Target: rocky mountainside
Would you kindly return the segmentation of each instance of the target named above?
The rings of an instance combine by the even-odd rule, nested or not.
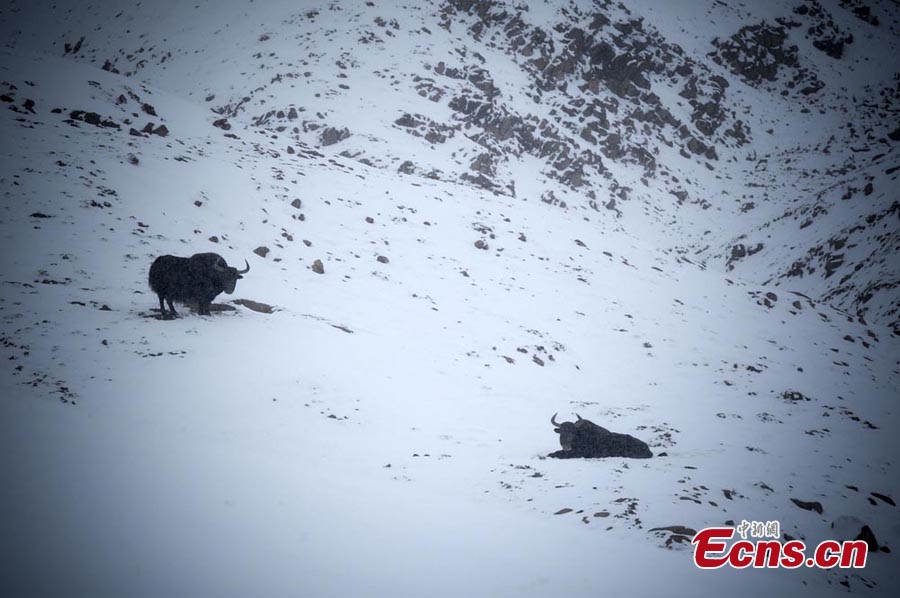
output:
[[[719,2],[692,7],[618,4],[611,2],[522,3],[483,0],[432,2],[400,11],[375,3],[317,6],[302,11],[271,2],[242,9],[224,7],[193,21],[199,7],[118,7],[113,4],[46,11],[50,26],[35,30],[17,28],[34,8],[14,6],[7,10],[7,46],[46,51],[180,92],[211,108],[213,125],[237,137],[236,127],[251,127],[278,141],[278,152],[323,146],[369,166],[468,185],[525,201],[540,201],[565,209],[587,209],[637,235],[647,226],[670,240],[672,250],[693,260],[765,284],[796,290],[861,317],[900,329],[898,316],[897,205],[898,21],[893,3],[834,2],[748,8]],[[248,22],[236,36],[232,9]]]
[[[374,1],[165,2],[9,2],[0,9],[0,128],[4,137],[0,215],[4,261],[0,297],[2,465],[12,483],[0,502],[10,527],[1,551],[14,574],[1,587],[51,593],[172,593],[439,594],[596,595],[598,590],[717,594],[891,592],[897,541],[896,398],[900,389],[900,12],[892,0],[806,0],[793,3],[446,0],[404,5]],[[779,520],[785,535],[813,542],[869,527],[878,538],[865,571],[697,571],[690,560],[689,531],[744,519]],[[232,297],[219,295],[213,316],[160,321],[146,275],[154,256],[204,251],[252,266]],[[570,411],[646,441],[656,456],[646,461],[546,459],[559,445],[548,419]]]

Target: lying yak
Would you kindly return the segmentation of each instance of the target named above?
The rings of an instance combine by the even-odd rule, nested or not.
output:
[[[554,429],[560,436],[560,443],[563,449],[547,455],[556,458],[601,458],[608,457],[649,458],[654,456],[646,443],[630,435],[612,432],[576,414],[577,421],[557,423],[556,419],[557,413],[550,419]]]
[[[245,269],[241,270],[229,266],[221,256],[215,253],[198,253],[188,258],[169,255],[159,256],[152,264],[149,273],[149,286],[158,295],[162,316],[167,317],[164,301],[168,303],[170,317],[177,316],[173,302],[186,304],[197,303],[199,315],[210,315],[210,306],[213,299],[223,291],[231,295],[235,289],[236,281],[249,271],[249,264],[245,261]]]

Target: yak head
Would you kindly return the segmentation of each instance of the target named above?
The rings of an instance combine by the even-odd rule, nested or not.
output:
[[[564,450],[568,451],[572,450],[577,430],[582,421],[588,421],[582,419],[580,415],[576,414],[577,420],[576,422],[564,422],[560,423],[556,421],[557,414],[554,415],[551,419],[551,423],[554,427],[554,431],[560,435],[560,443],[563,449]]]
[[[213,268],[218,274],[225,293],[230,294],[234,292],[236,285],[236,281],[243,278],[242,275],[248,272],[250,268],[248,263],[245,258],[245,269],[241,270],[229,266],[221,256],[216,256],[219,258],[213,264]]]

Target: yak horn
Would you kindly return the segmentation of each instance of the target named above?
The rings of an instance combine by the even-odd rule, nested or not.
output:
[[[555,413],[553,417],[552,415],[551,422],[551,424],[555,427],[559,426],[560,425],[556,422],[556,418],[558,414],[559,413]]]
[[[238,274],[244,274],[248,272],[249,272],[250,269],[249,264],[245,258],[245,269],[241,270],[238,270]]]
[[[580,415],[576,413],[577,420],[580,421],[583,419]]]

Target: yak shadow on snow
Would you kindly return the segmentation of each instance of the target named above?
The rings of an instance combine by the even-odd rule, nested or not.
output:
[[[173,320],[184,316],[183,313],[174,316],[168,312],[162,313],[159,308],[152,308],[147,312],[140,312],[141,317],[159,320]],[[211,304],[209,307],[211,314],[220,314],[226,312],[238,312],[237,308],[231,305],[225,304]],[[199,315],[198,304],[184,304],[190,311],[192,315]]]
[[[248,299],[237,299],[231,302],[258,313],[271,314],[279,310],[276,307],[260,302]],[[152,308],[147,312],[140,312],[141,317],[159,320],[174,320],[182,315],[174,316],[168,313],[161,313],[160,308]],[[234,305],[228,304],[214,303],[209,306],[210,315],[228,312],[235,312],[239,311]],[[192,315],[199,315],[199,306],[195,303],[184,304],[190,311]]]

